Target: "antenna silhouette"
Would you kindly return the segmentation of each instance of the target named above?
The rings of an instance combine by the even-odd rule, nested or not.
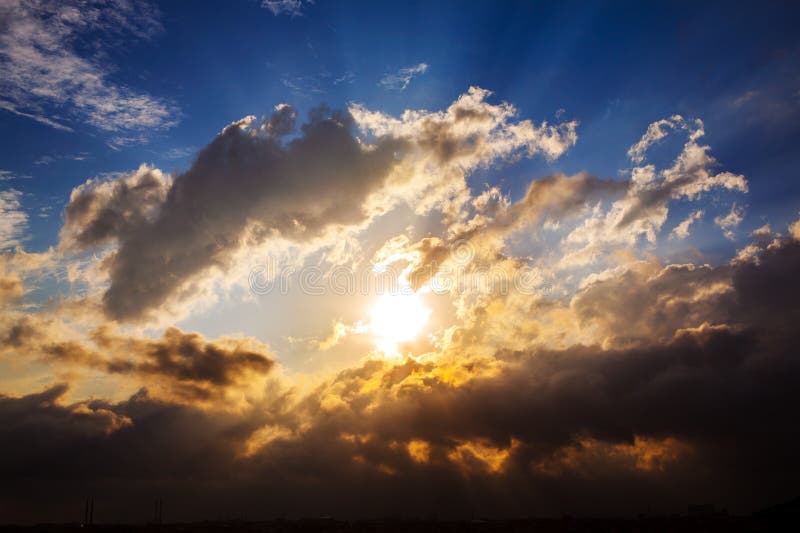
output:
[[[163,499],[159,498],[155,499],[154,518],[154,523],[159,525],[163,523]]]
[[[87,497],[85,504],[83,525],[88,526],[93,525],[93,521],[94,499],[92,495],[91,497]]]

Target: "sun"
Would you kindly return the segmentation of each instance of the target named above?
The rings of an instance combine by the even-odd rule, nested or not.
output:
[[[387,294],[380,296],[371,309],[370,316],[369,330],[375,337],[375,341],[379,349],[386,355],[399,355],[398,343],[410,341],[417,337],[429,320],[431,310],[421,300],[418,293],[413,294]]]

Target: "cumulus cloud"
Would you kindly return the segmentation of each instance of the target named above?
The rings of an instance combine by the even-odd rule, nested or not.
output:
[[[413,79],[419,75],[424,74],[429,68],[428,64],[423,62],[416,65],[399,69],[396,73],[388,73],[383,76],[379,82],[379,85],[385,89],[402,91],[406,89]]]
[[[579,265],[591,262],[605,249],[616,246],[635,246],[642,237],[649,243],[654,244],[669,214],[669,203],[676,200],[696,200],[709,191],[717,189],[741,192],[748,192],[748,185],[744,176],[725,171],[716,173],[711,170],[718,162],[709,154],[710,146],[698,144],[699,139],[704,135],[703,123],[698,119],[687,123],[680,115],[651,124],[638,143],[628,152],[634,162],[642,162],[647,149],[654,143],[667,135],[666,127],[686,132],[688,139],[671,166],[660,171],[652,164],[634,166],[631,170],[630,187],[624,197],[614,202],[606,212],[599,210],[568,235],[565,242],[569,250],[562,262],[566,265]]]
[[[662,267],[651,262],[639,262],[622,268],[610,275],[591,281],[574,296],[571,306],[581,320],[596,327],[600,342],[605,346],[627,346],[634,344],[669,341],[678,330],[695,327],[705,322],[716,323],[727,323],[732,317],[722,313],[731,295],[732,288],[729,269],[725,267],[714,268],[708,265],[678,264]]]
[[[149,202],[139,203],[133,198],[123,198],[114,205],[118,195],[98,190],[98,183],[76,191],[66,213],[75,213],[76,224],[87,222],[93,225],[94,231],[84,228],[75,232],[84,237],[83,249],[94,247],[97,238],[114,237],[119,243],[109,265],[111,284],[103,299],[110,317],[120,319],[135,319],[163,303],[193,277],[212,267],[225,268],[233,253],[249,242],[258,243],[275,234],[301,240],[317,237],[328,227],[361,223],[367,215],[362,205],[367,196],[382,185],[395,165],[395,152],[403,148],[404,142],[394,139],[381,139],[367,151],[351,134],[352,119],[346,114],[317,111],[302,129],[302,135],[283,145],[275,135],[286,133],[286,108],[281,108],[259,125],[252,116],[228,127],[209,145],[200,151],[192,167],[185,173],[175,176],[166,192],[164,180],[153,178],[155,171],[147,169],[106,186],[139,191],[153,201],[152,218],[140,211],[152,207]],[[146,177],[149,188],[139,188],[139,181]],[[137,207],[130,211],[127,204],[133,200]],[[85,200],[90,216],[80,203]]]
[[[800,240],[800,220],[798,220],[789,225],[789,231],[790,235],[794,237],[796,239]]]
[[[433,112],[406,110],[399,119],[377,111],[370,111],[359,105],[350,106],[350,111],[361,129],[377,136],[391,135],[415,140],[419,150],[440,163],[456,162],[468,168],[478,165],[485,165],[498,159],[541,154],[550,159],[558,158],[577,142],[577,120],[551,125],[545,121],[538,125],[529,120],[515,121],[518,113],[515,107],[509,103],[493,104],[486,100],[492,95],[491,91],[472,86],[467,93],[462,95],[444,111]]]
[[[487,103],[488,91],[473,88],[443,112],[407,112],[399,119],[355,105],[348,111],[336,112],[321,108],[313,111],[297,137],[283,141],[294,126],[296,112],[289,106],[279,105],[271,116],[260,121],[251,115],[226,127],[215,140],[199,152],[190,170],[168,179],[149,166],[110,182],[91,180],[74,191],[65,212],[62,246],[78,252],[111,242],[117,246],[107,262],[110,285],[103,298],[108,317],[121,320],[142,319],[171,298],[193,292],[190,285],[216,269],[228,269],[233,254],[277,236],[297,242],[309,242],[336,228],[363,225],[401,201],[412,203],[420,214],[436,209],[453,213],[468,198],[465,176],[475,168],[496,161],[541,153],[553,160],[576,142],[576,122],[538,126],[527,120],[515,121],[516,110],[510,105]],[[356,135],[356,127],[366,134],[363,138]]]
[[[129,174],[111,179],[95,178],[74,189],[64,213],[64,224],[61,231],[61,245],[68,249],[84,249],[99,246],[124,237],[135,228],[154,219],[165,200],[171,183],[170,178],[157,169],[142,164],[139,169]]]
[[[93,0],[89,2],[54,2],[47,0],[20,2],[14,0],[0,5],[0,17],[3,21],[0,37],[0,88],[4,96],[0,101],[0,108],[61,130],[72,131],[64,122],[74,120],[89,124],[103,131],[126,134],[119,138],[139,138],[146,132],[166,128],[177,123],[177,110],[167,101],[110,81],[107,67],[80,55],[74,46],[80,36],[88,32],[100,32],[110,40],[125,37],[147,40],[162,30],[155,9],[147,3],[110,0]]]

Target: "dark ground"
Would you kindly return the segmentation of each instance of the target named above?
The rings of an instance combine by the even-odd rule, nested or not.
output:
[[[537,518],[506,520],[479,519],[459,521],[451,521],[432,519],[390,519],[347,521],[326,517],[291,520],[280,519],[268,521],[214,521],[187,523],[123,525],[117,524],[41,524],[33,526],[0,525],[0,533],[250,533],[403,533],[407,532],[438,533],[450,533],[467,532],[471,533],[586,532],[615,533],[642,532],[800,532],[800,497],[769,508],[748,516],[735,516],[715,510],[712,506],[690,506],[687,515],[660,516],[643,516],[632,518],[588,518],[566,517],[549,519]]]
[[[800,523],[756,517],[719,516],[699,518],[677,517],[647,517],[627,519],[596,519],[580,518],[467,521],[402,520],[344,521],[325,519],[281,520],[258,522],[241,522],[237,521],[184,523],[156,525],[117,525],[109,524],[86,526],[79,524],[45,524],[33,526],[1,526],[0,533],[74,533],[91,531],[95,533],[336,533],[400,533],[411,532],[434,533],[455,533],[460,532],[483,533],[530,532],[613,532],[617,533],[638,532],[768,532],[777,531],[800,532]]]

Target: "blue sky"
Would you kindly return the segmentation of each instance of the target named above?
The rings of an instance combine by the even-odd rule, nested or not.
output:
[[[190,9],[174,2],[158,6],[161,29],[146,39],[91,30],[66,46],[90,60],[102,48],[100,64],[109,82],[168,104],[174,126],[159,129],[137,128],[129,133],[144,139],[112,151],[107,144],[117,133],[100,130],[62,105],[40,99],[44,114],[63,115],[72,131],[62,131],[6,111],[0,111],[2,169],[31,178],[2,183],[24,192],[24,207],[31,215],[25,247],[36,250],[56,244],[60,210],[73,186],[102,173],[127,171],[146,161],[167,170],[186,169],[196,149],[205,145],[225,124],[248,114],[262,115],[282,101],[296,106],[301,114],[323,102],[337,108],[354,101],[395,114],[407,108],[441,109],[471,85],[483,86],[516,106],[524,117],[553,120],[558,109],[580,121],[580,143],[554,165],[536,160],[480,175],[480,180],[503,180],[510,193],[519,195],[530,178],[556,170],[613,176],[626,165],[625,150],[651,121],[676,113],[702,118],[716,159],[749,178],[748,223],[767,216],[773,224],[786,224],[797,212],[800,184],[796,178],[799,105],[797,10],[770,3],[755,3],[731,13],[725,3],[702,5],[678,2],[646,7],[636,3],[444,2],[411,2],[400,5],[370,2],[320,2],[302,5],[300,14],[274,14],[253,1],[239,1],[224,7],[199,1]],[[401,91],[380,85],[382,77],[422,63],[429,65]],[[54,206],[47,219],[36,216],[44,206]]]

